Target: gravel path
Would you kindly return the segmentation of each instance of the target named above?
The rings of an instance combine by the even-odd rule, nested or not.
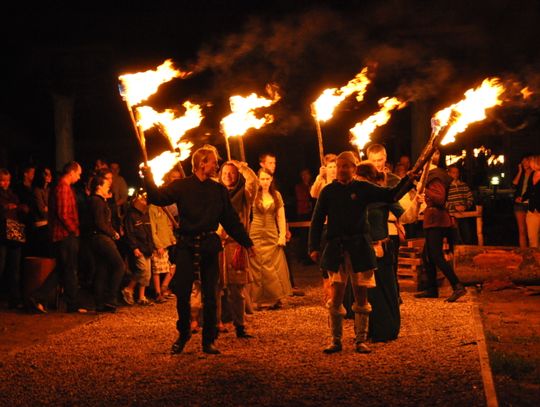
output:
[[[471,312],[470,296],[453,304],[444,303],[442,299],[417,300],[409,293],[403,293],[401,338],[390,343],[371,345],[373,352],[367,356],[353,352],[353,321],[345,320],[344,351],[336,355],[324,355],[321,351],[328,341],[325,309],[321,305],[321,291],[313,277],[304,297],[289,297],[283,310],[258,312],[249,319],[249,331],[257,336],[253,340],[239,340],[231,333],[221,334],[217,344],[223,355],[209,356],[201,353],[201,334],[195,335],[182,355],[169,355],[169,349],[176,336],[174,329],[175,310],[173,301],[151,307],[123,307],[117,314],[101,316],[84,325],[50,337],[43,343],[12,352],[0,364],[0,406],[30,405],[253,405],[335,405],[398,406],[441,405],[481,406],[485,405]]]

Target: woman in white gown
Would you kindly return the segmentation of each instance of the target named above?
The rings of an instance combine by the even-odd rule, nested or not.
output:
[[[270,309],[277,309],[282,306],[281,299],[291,294],[292,290],[289,278],[289,272],[283,247],[286,243],[286,225],[284,205],[281,195],[274,187],[272,174],[263,168],[258,171],[259,185],[253,208],[253,217],[250,229],[250,235],[256,251],[256,257],[249,257],[249,265],[254,281],[252,285],[252,300],[260,307],[268,305]]]

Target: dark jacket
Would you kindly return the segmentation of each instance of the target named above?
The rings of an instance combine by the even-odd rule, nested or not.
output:
[[[90,212],[89,215],[89,228],[92,234],[103,234],[111,238],[115,237],[117,233],[112,224],[112,215],[111,210],[107,202],[103,197],[96,195],[92,195],[89,199]]]
[[[353,181],[345,185],[336,180],[322,190],[313,213],[309,235],[309,245],[310,251],[320,251],[321,237],[325,219],[328,218],[327,225],[327,241],[322,252],[321,267],[326,270],[336,272],[343,261],[343,255],[346,251],[350,256],[354,272],[361,272],[373,269],[377,266],[376,259],[373,249],[367,217],[367,208],[369,204],[379,202],[393,203],[400,198],[395,192],[402,190],[406,193],[412,186],[406,177],[400,183],[393,188],[387,188],[363,181]]]
[[[151,256],[154,249],[151,226],[148,211],[142,212],[131,205],[128,209],[125,219],[125,232],[126,242],[131,251],[138,249],[147,257]]]

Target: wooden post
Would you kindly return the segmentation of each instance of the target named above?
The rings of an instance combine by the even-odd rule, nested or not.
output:
[[[477,238],[479,247],[484,245],[483,226],[483,222],[482,218],[483,214],[483,207],[477,204],[476,209],[477,213],[476,220]]]

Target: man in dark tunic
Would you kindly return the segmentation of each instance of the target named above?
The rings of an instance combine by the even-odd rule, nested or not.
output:
[[[200,274],[203,302],[203,352],[210,354],[220,354],[219,350],[214,345],[217,334],[216,296],[219,272],[218,252],[222,249],[220,238],[215,232],[220,223],[231,237],[253,254],[252,243],[231,203],[227,189],[211,178],[216,176],[218,156],[213,146],[203,146],[192,155],[193,176],[177,180],[161,188],[157,188],[149,170],[145,169],[145,182],[149,202],[159,206],[164,206],[176,203],[179,210],[179,238],[177,242],[176,262],[176,273],[171,284],[177,299],[177,308],[178,316],[177,327],[179,337],[172,347],[172,353],[181,353],[191,336],[190,323],[190,301],[192,286],[196,274]]]
[[[368,331],[369,316],[371,308],[367,300],[367,288],[375,286],[374,271],[377,265],[367,220],[367,204],[378,202],[396,202],[400,197],[397,192],[405,193],[413,186],[408,176],[392,189],[378,186],[368,182],[354,180],[356,169],[356,158],[352,152],[346,151],[339,155],[337,161],[337,179],[322,190],[316,205],[311,223],[309,238],[310,257],[315,261],[321,260],[321,268],[328,271],[331,287],[331,297],[327,304],[332,337],[332,344],[323,351],[327,353],[334,353],[342,350],[341,342],[345,310],[343,306],[343,300],[347,278],[351,278],[355,300],[353,308],[355,315],[356,352],[369,354],[370,350],[366,344]],[[321,236],[325,219],[327,219],[327,241],[321,255]]]

